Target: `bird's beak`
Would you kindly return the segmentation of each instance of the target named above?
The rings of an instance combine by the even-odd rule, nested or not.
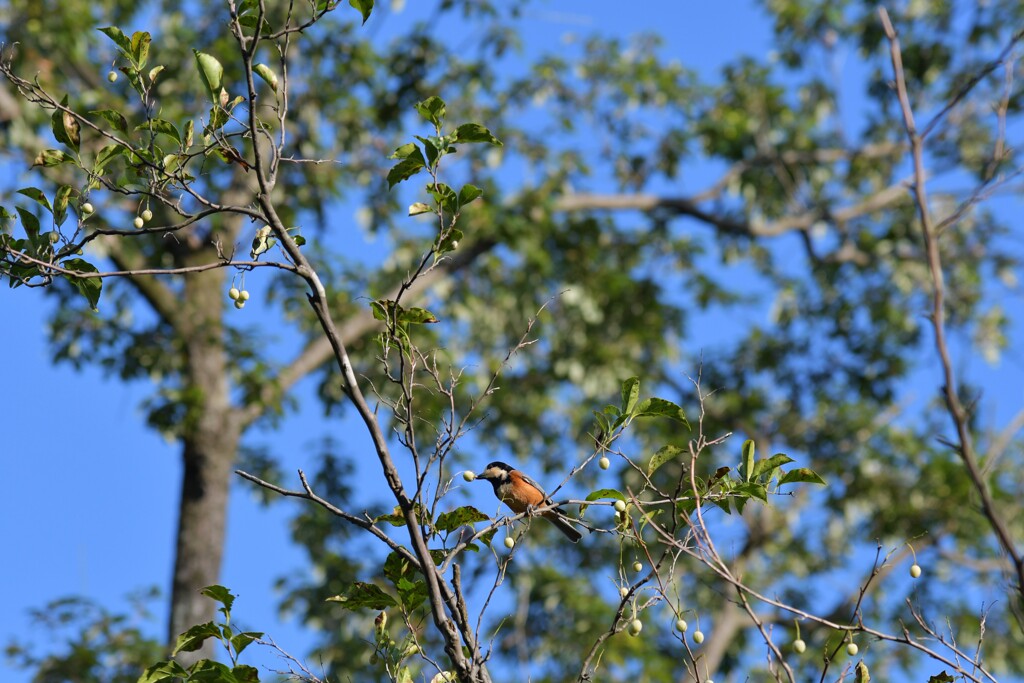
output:
[[[482,473],[476,473],[475,476],[475,480],[478,479],[486,479],[485,472],[480,472]]]

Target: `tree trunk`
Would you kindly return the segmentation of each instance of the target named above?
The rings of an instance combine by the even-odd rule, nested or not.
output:
[[[187,412],[182,432],[183,450],[183,469],[168,638],[173,645],[178,635],[194,625],[212,621],[217,604],[198,593],[202,588],[219,582],[226,531],[226,515],[229,485],[240,436],[238,416],[231,402],[222,324],[224,277],[220,270],[215,270],[185,279],[184,299],[189,329],[183,336],[186,365],[185,369]],[[211,642],[207,640],[207,647],[178,659],[186,665],[200,658],[211,658],[215,651]]]

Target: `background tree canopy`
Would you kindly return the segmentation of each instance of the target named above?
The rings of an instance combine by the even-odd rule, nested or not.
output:
[[[280,497],[234,477],[236,467],[292,491],[301,466],[315,494],[380,528],[415,553],[404,523],[416,514],[427,542],[456,546],[467,509],[495,515],[489,487],[456,478],[497,458],[520,465],[567,500],[602,491],[583,519],[600,530],[573,546],[538,521],[509,554],[500,542],[459,559],[467,602],[479,612],[493,680],[574,681],[596,667],[602,680],[716,680],[837,678],[863,658],[878,680],[1013,679],[1024,667],[1024,470],[1022,386],[1019,204],[1024,8],[1017,2],[905,2],[887,6],[899,46],[872,3],[772,0],[708,21],[770,26],[768,53],[729,43],[715,67],[678,59],[679,42],[702,27],[671,2],[644,6],[651,32],[631,34],[613,24],[620,7],[444,1],[428,3],[136,2],[14,2],[2,11],[6,39],[0,109],[6,166],[2,273],[8,337],[32,341],[23,304],[47,310],[51,356],[63,367],[102,372],[141,393],[146,424],[180,452],[180,482],[151,482],[153,501],[178,500],[172,579],[163,595],[166,629],[81,598],[40,606],[39,623],[68,637],[45,642],[16,619],[5,623],[11,661],[37,680],[135,680],[183,630],[214,618],[218,604],[198,589],[222,582],[230,490]],[[303,560],[259,570],[281,578],[240,599],[296,617],[313,633],[315,652],[295,652],[333,680],[401,680],[399,662],[418,681],[447,668],[451,642],[422,603],[428,593],[360,525],[313,504],[288,503],[259,524],[288,525]],[[74,415],[58,415],[60,446],[39,440],[41,406],[14,406],[4,445],[33,487],[45,488],[46,475],[25,447],[57,469],[86,442],[115,452],[90,464],[97,474],[116,467],[124,407],[77,398]],[[417,507],[403,506],[382,479],[373,415]],[[76,499],[46,501],[70,517],[98,496],[118,498],[97,476]],[[368,585],[392,591],[409,620],[389,609],[391,628],[373,625],[382,599]],[[397,656],[410,632],[433,661]],[[904,626],[949,662],[900,643]],[[123,594],[167,580],[159,574],[134,577]],[[168,531],[146,522],[138,533],[166,544]],[[627,504],[613,523],[610,491]],[[46,300],[31,297],[26,285],[45,285]],[[77,592],[55,584],[54,599]],[[852,636],[863,654],[845,654]]]

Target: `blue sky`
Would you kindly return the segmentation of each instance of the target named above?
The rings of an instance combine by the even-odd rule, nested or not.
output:
[[[28,611],[65,595],[84,595],[117,612],[126,607],[127,593],[154,585],[168,595],[180,469],[178,448],[145,427],[141,405],[151,386],[106,380],[93,368],[79,373],[51,364],[44,331],[50,304],[39,290],[0,290],[0,319],[4,320],[5,386],[10,397],[3,409],[5,452],[0,459],[0,479],[7,487],[0,501],[0,522],[9,553],[0,567],[0,644],[13,637],[26,642],[38,641],[44,633],[32,626]],[[624,36],[643,31],[660,32],[666,40],[664,54],[710,76],[724,62],[744,53],[763,59],[769,51],[770,27],[751,2],[718,3],[665,1],[636,4],[645,11],[623,11],[624,3],[607,1],[540,3],[525,12],[526,55],[558,49],[566,33],[585,34],[596,31]],[[299,655],[312,643],[311,635],[292,622],[279,620],[272,586],[279,575],[303,570],[303,555],[289,542],[288,523],[298,503],[289,500],[266,508],[258,504],[246,485],[234,485],[222,582],[240,596],[235,613],[242,623],[268,631],[277,642]],[[283,472],[312,467],[318,439],[341,430],[353,434],[358,430],[324,420],[310,379],[296,387],[302,411],[288,416],[277,431],[257,433],[246,442],[268,446],[280,458]],[[1021,382],[1013,390],[1006,381],[1007,367],[992,369],[971,361],[970,368],[978,380],[1005,393],[1008,413],[1022,404]],[[25,185],[11,166],[0,167],[0,188]],[[0,659],[0,680],[23,683],[29,678]],[[149,631],[161,634],[167,617],[162,601],[157,601]],[[938,382],[937,370],[923,373],[920,394],[930,393]],[[1005,360],[1013,377],[1024,375],[1022,359],[1011,352]],[[259,317],[259,306],[248,305],[244,314]],[[473,490],[472,497],[483,505],[485,491]],[[701,176],[684,191],[699,190]],[[403,21],[403,13],[388,19],[390,25]],[[359,443],[349,443],[349,452],[358,451]],[[1020,209],[1019,199],[1005,210]],[[857,69],[854,59],[842,68]]]

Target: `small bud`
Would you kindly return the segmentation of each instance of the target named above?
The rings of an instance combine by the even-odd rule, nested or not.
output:
[[[599,467],[603,470],[609,469],[610,465],[610,460],[606,457],[602,457],[599,461]]]
[[[625,510],[626,506],[625,502],[620,500],[616,500],[614,504],[614,509],[618,512],[622,512]]]
[[[805,652],[806,648],[806,643],[801,639],[796,639],[792,645],[793,649],[796,653],[801,654]]]
[[[703,643],[704,639],[704,635],[702,631],[696,630],[693,635],[693,639],[695,643],[699,644]]]
[[[859,648],[856,643],[850,642],[846,649],[849,656],[855,656],[859,653]]]
[[[141,216],[137,216],[134,220],[133,223],[135,228],[140,229],[144,226],[144,222]]]
[[[107,77],[108,82],[113,83],[117,81],[119,77],[117,71],[112,70],[108,72]]]
[[[463,471],[463,479],[467,482],[471,482],[475,480],[476,476],[474,472],[470,470]]]
[[[515,543],[514,539],[510,536],[509,536],[504,539],[504,544],[506,548],[511,549],[514,547]]]

